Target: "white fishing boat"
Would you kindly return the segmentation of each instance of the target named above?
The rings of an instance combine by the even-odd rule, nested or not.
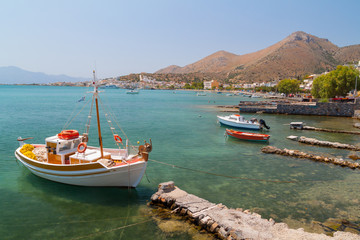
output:
[[[197,96],[205,96],[208,95],[204,92],[199,92],[198,91]]]
[[[86,131],[81,136],[77,130],[63,130],[60,133],[45,139],[45,144],[25,144],[24,140],[28,140],[32,138],[23,139],[19,136],[20,147],[16,149],[15,154],[16,158],[27,168],[36,175],[43,178],[57,182],[74,185],[87,186],[105,186],[128,187],[136,187],[142,179],[146,169],[149,153],[152,149],[152,142],[148,143],[144,142],[144,144],[136,147],[136,153],[131,153],[135,146],[130,146],[128,138],[123,144],[121,137],[117,134],[116,129],[113,124],[116,120],[113,114],[106,113],[105,116],[110,127],[112,134],[113,141],[117,148],[104,148],[103,145],[100,125],[99,108],[98,103],[100,100],[98,88],[95,79],[95,71],[94,74],[94,89],[90,109],[90,113],[86,121]],[[89,133],[92,111],[94,104],[95,104],[99,142],[99,146],[87,146],[89,138]]]
[[[131,89],[127,91],[126,90],[126,94],[139,94],[139,91],[135,89]]]
[[[252,120],[244,120],[246,119],[242,116],[238,114],[232,114],[234,115],[224,116],[217,116],[219,123],[223,125],[239,128],[247,129],[258,130],[263,129],[263,127],[264,127],[268,129],[271,127],[268,127],[263,119],[260,119],[259,121],[255,118],[250,119]]]

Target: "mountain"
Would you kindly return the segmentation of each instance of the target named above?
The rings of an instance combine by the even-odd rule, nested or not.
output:
[[[305,74],[319,73],[329,70],[334,69],[337,65],[360,60],[360,45],[349,46],[340,48],[326,39],[320,38],[300,31],[294,33],[277,43],[269,47],[256,52],[243,55],[238,55],[224,51],[219,51],[204,58],[194,63],[181,67],[173,65],[155,72],[158,73],[207,73],[211,75],[211,73],[222,73],[229,81],[236,82],[243,81],[250,82],[269,81],[292,77],[304,76]]]
[[[37,72],[33,72],[27,71],[17,67],[11,66],[7,66],[9,67],[0,67],[0,84],[32,84],[34,83],[39,84],[43,84],[57,82],[81,82],[90,80],[91,79],[83,78],[79,78],[71,77],[64,75],[48,75],[43,73]]]

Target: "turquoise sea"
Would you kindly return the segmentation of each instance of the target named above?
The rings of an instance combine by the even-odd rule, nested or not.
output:
[[[152,139],[153,147],[150,159],[191,169],[215,173],[224,176],[217,176],[169,166],[149,161],[146,175],[136,189],[118,188],[97,188],[70,186],[42,179],[32,174],[15,160],[14,151],[18,146],[17,137],[34,137],[31,143],[44,143],[45,138],[56,134],[61,130],[73,112],[80,110],[91,95],[87,94],[85,102],[76,102],[91,89],[71,87],[25,86],[0,86],[0,239],[202,239],[210,238],[205,234],[200,234],[182,221],[162,218],[147,205],[151,196],[157,189],[159,183],[171,180],[182,189],[212,202],[221,203],[233,208],[251,209],[265,217],[288,223],[293,229],[302,227],[309,231],[317,231],[311,227],[313,221],[324,222],[331,218],[344,219],[360,224],[360,171],[299,159],[263,154],[260,150],[264,143],[245,142],[224,137],[225,128],[217,124],[216,115],[221,114],[215,105],[236,105],[241,100],[250,100],[239,96],[227,96],[213,93],[201,97],[190,91],[141,90],[139,95],[127,95],[123,89],[110,89],[101,94],[101,99],[113,112],[132,143]],[[265,115],[261,116],[271,128],[269,132],[271,136],[269,144],[281,148],[297,149],[315,153],[319,152],[348,159],[349,151],[303,145],[286,139],[287,135],[295,135],[353,144],[358,144],[360,136],[352,135],[290,130],[288,124],[293,121],[304,121],[307,125],[325,128],[355,130],[352,126],[356,119],[346,118],[283,115]],[[86,108],[71,124],[69,128],[83,131],[88,112]],[[111,131],[102,117],[104,147],[115,147],[111,137],[105,135]],[[278,183],[258,180],[296,181],[296,183]],[[90,137],[90,142],[97,144],[97,136]],[[247,119],[253,114],[244,114]],[[92,128],[95,133],[95,118]]]

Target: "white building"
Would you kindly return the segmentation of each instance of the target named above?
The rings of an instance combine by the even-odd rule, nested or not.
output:
[[[204,89],[212,89],[214,87],[218,88],[219,87],[219,83],[215,80],[210,80],[212,81],[205,81],[203,82],[204,86]]]

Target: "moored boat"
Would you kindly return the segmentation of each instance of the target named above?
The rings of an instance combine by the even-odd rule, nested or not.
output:
[[[303,129],[304,123],[302,122],[291,122],[290,125],[290,129],[301,129],[299,130]]]
[[[118,89],[119,87],[118,86],[113,84],[108,84],[110,85],[105,85],[99,86],[99,88],[104,89]]]
[[[83,186],[106,186],[129,187],[136,187],[142,179],[146,169],[149,154],[152,150],[152,142],[143,144],[137,147],[138,151],[133,153],[131,152],[136,146],[129,146],[129,140],[123,141],[117,133],[113,124],[116,120],[113,114],[106,113],[105,116],[110,126],[114,143],[118,148],[104,148],[103,145],[100,125],[99,108],[98,104],[99,96],[98,87],[95,80],[95,71],[94,74],[94,89],[91,103],[90,112],[86,121],[86,130],[81,136],[77,130],[63,130],[60,133],[45,139],[45,144],[25,144],[24,141],[29,139],[18,138],[20,147],[16,149],[15,154],[16,158],[27,168],[33,173],[38,176],[53,181],[67,184]],[[95,103],[99,142],[99,146],[88,146],[89,134],[92,110]]]
[[[252,120],[244,120],[246,119],[242,116],[238,114],[231,114],[233,115],[225,116],[217,116],[218,120],[220,124],[238,128],[250,129],[255,130],[259,130],[264,128],[262,127],[264,127],[268,129],[271,127],[268,127],[263,119],[260,119],[259,121],[255,118],[250,119]]]
[[[226,129],[226,134],[229,136],[237,138],[243,140],[257,141],[261,141],[264,142],[269,140],[270,136],[271,135],[255,133],[247,132],[236,131],[231,129]]]
[[[126,90],[126,94],[139,94],[139,91],[135,89],[131,89],[127,91]]]

